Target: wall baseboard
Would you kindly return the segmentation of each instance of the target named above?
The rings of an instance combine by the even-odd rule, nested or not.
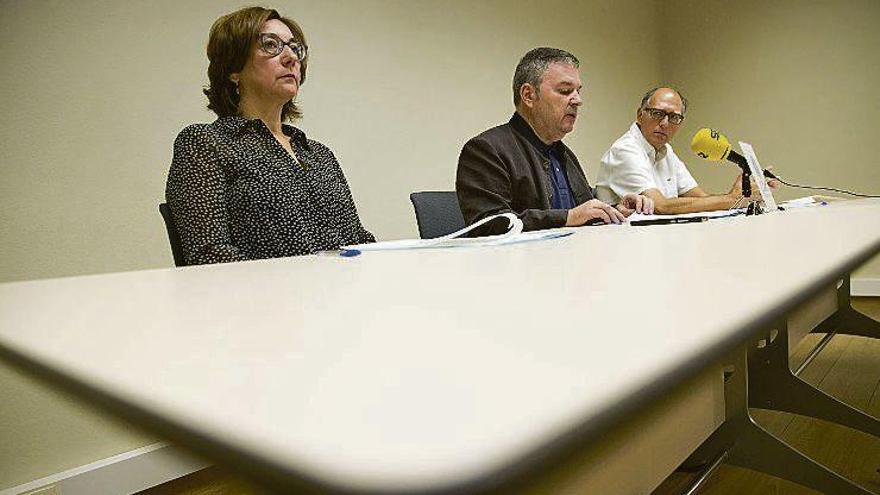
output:
[[[880,278],[853,278],[851,281],[851,294],[854,296],[880,297]]]
[[[171,445],[164,443],[156,443],[36,480],[14,487],[0,491],[0,495],[17,495],[54,485],[57,491],[66,495],[113,495],[134,493],[186,475],[209,466],[210,462],[194,457]]]

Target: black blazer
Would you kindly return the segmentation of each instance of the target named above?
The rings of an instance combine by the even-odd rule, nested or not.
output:
[[[540,140],[529,125],[517,112],[509,122],[486,131],[471,139],[464,145],[459,158],[456,181],[456,190],[463,215],[467,223],[471,224],[485,217],[500,213],[513,212],[524,222],[524,230],[535,230],[565,226],[568,209],[551,209],[552,184],[549,159],[546,152],[551,146],[563,162],[575,203],[579,205],[595,197],[579,163],[573,152],[560,141],[548,146]],[[473,235],[485,235],[496,234],[506,231],[504,222],[491,222],[476,230]]]

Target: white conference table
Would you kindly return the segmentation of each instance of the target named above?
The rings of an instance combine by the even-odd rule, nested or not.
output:
[[[0,284],[0,357],[84,399],[280,487],[347,493],[434,493],[503,491],[582,446],[607,440],[603,434],[687,384],[774,319],[781,317],[880,250],[880,202],[866,200],[764,215],[658,227],[609,226],[579,229],[567,238],[499,247],[366,253],[353,258],[319,256]]]

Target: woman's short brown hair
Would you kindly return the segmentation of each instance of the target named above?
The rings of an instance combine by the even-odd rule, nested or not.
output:
[[[230,79],[231,74],[240,72],[245,66],[253,45],[258,38],[264,23],[274,18],[286,24],[296,40],[306,46],[306,41],[301,28],[295,21],[281,16],[276,10],[259,7],[247,7],[218,18],[212,26],[207,47],[209,86],[202,90],[208,99],[208,109],[213,111],[220,117],[238,115],[240,98],[236,86]],[[302,113],[293,101],[289,101],[283,106],[281,118],[286,121],[301,117]],[[307,60],[302,60],[300,84],[305,82],[306,76]]]

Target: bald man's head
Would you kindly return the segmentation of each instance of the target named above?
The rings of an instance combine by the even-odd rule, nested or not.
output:
[[[678,130],[684,118],[687,101],[677,90],[667,87],[660,87],[653,89],[645,94],[637,112],[637,122],[644,137],[657,151],[663,148],[672,138]]]
[[[679,91],[673,88],[669,87],[655,87],[650,90],[644,94],[639,105],[639,109],[644,108],[648,105],[649,100],[659,91],[667,92],[671,91],[678,95],[682,103],[682,116],[686,113],[688,103],[687,99],[683,97]]]

